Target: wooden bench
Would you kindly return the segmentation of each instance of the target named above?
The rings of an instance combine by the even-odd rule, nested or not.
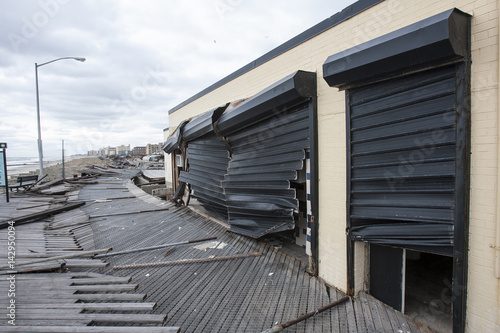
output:
[[[38,175],[31,175],[29,176],[18,176],[16,182],[17,180],[17,184],[9,185],[9,188],[12,192],[14,188],[17,191],[19,191],[19,187],[20,188],[26,189],[28,186],[32,185],[37,182],[38,178]]]

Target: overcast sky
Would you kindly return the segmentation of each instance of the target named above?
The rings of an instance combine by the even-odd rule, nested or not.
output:
[[[138,146],[163,141],[163,129],[168,127],[168,110],[215,82],[314,25],[336,13],[355,1],[351,0],[275,0],[153,0],[139,1],[117,0],[56,0],[22,1],[0,0],[0,132],[0,142],[8,142],[7,156],[16,157],[38,156],[37,149],[36,97],[35,88],[35,63],[41,64],[61,57],[86,57],[84,64],[73,60],[61,60],[38,68],[43,148],[46,159],[58,158],[61,153],[61,141],[65,140],[66,155],[81,153],[107,146],[125,145]]]

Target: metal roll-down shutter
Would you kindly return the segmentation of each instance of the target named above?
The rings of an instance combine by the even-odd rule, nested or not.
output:
[[[299,207],[295,189],[291,187],[291,182],[297,179],[297,171],[304,167],[305,149],[310,148],[311,129],[316,91],[316,74],[308,72],[299,71],[270,86],[232,109],[225,112],[216,123],[217,132],[225,137],[232,151],[231,159],[223,184],[224,191],[226,195],[230,226],[232,231],[252,237],[257,238],[267,233],[293,229],[295,225],[294,213],[298,213]]]
[[[190,185],[193,197],[197,199],[206,209],[213,211],[217,213],[224,218],[227,218],[226,198],[222,186],[222,181],[227,172],[230,155],[228,147],[222,137],[216,135],[213,130],[213,122],[218,119],[227,106],[226,105],[216,108],[204,113],[188,122],[184,127],[182,131],[182,138],[187,146],[185,153],[187,157],[187,170],[180,173],[179,180]]]
[[[229,153],[227,147],[222,138],[217,136],[213,133],[209,134],[189,142],[187,150],[188,164],[188,171],[180,173],[180,180],[191,185],[192,196],[197,199],[208,209],[217,212],[223,217],[227,217],[226,199],[222,187],[222,181],[227,171],[229,159]]]
[[[298,211],[298,203],[295,190],[290,185],[290,181],[297,180],[297,170],[302,170],[305,157],[304,149],[309,148],[309,101],[286,111],[276,117],[249,127],[232,135],[227,136],[233,150],[233,154],[223,185],[226,194],[231,230],[236,232],[254,237],[259,237],[268,232],[276,232],[295,228],[293,213]]]
[[[452,65],[444,68],[432,70],[349,91],[351,154],[351,183],[350,202],[351,236],[354,240],[367,241],[374,243],[402,246],[430,246],[450,253],[453,243],[454,219],[456,138],[455,134],[456,66]]]

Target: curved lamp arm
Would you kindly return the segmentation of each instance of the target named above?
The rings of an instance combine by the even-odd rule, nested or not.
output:
[[[85,62],[86,60],[86,58],[76,57],[61,57],[63,58],[59,58],[40,64],[36,64],[35,62],[36,67],[40,67],[47,64],[61,60],[68,59],[73,59],[80,62]]]

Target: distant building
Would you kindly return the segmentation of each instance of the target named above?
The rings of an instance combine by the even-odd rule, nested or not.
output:
[[[149,142],[146,146],[146,155],[153,155],[162,154],[163,152],[162,147],[162,143],[156,144],[149,144]]]
[[[116,147],[112,147],[108,146],[109,147],[100,148],[99,153],[98,151],[98,156],[112,156],[117,155],[117,149]]]
[[[133,155],[144,156],[146,155],[146,147],[144,146],[137,146],[139,147],[134,147],[132,151],[133,153]]]
[[[99,151],[95,150],[90,150],[92,151],[88,151],[87,156],[99,156]]]
[[[128,145],[121,145],[116,147],[116,149],[117,155],[122,156],[130,155],[131,153],[130,144]]]

